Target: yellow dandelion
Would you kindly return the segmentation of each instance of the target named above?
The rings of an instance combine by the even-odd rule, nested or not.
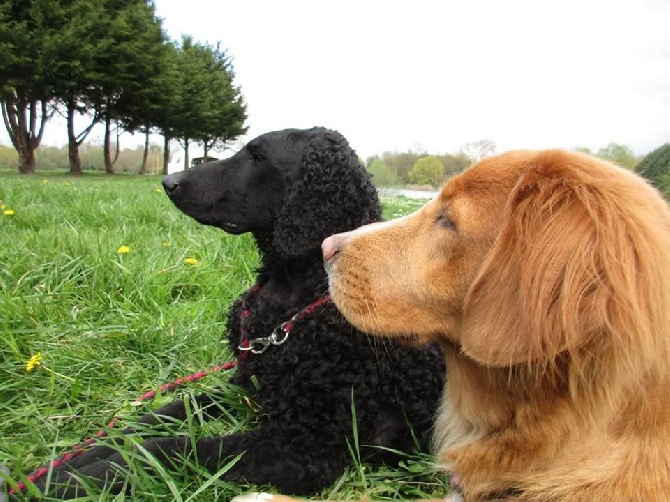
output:
[[[69,182],[64,182],[65,187],[66,186],[70,186],[72,184]]]
[[[37,352],[36,354],[32,355],[26,363],[25,370],[26,368],[26,372],[30,372],[37,367],[41,366],[42,364],[43,358],[41,352]]]
[[[162,193],[163,191],[162,189],[158,188],[156,188],[156,192],[158,193]]]
[[[4,215],[7,216],[13,216],[15,213],[15,211],[11,209],[5,209],[4,211]]]
[[[163,247],[168,247],[170,246],[170,242],[168,241],[164,241],[162,244]]]
[[[49,183],[49,180],[48,179],[44,179],[41,181],[45,184]]]
[[[117,253],[122,254],[128,254],[130,251],[130,247],[126,245],[122,245],[118,248]]]
[[[196,265],[198,264],[198,260],[197,259],[192,257],[189,257],[184,260],[184,262],[185,264],[190,265]]]

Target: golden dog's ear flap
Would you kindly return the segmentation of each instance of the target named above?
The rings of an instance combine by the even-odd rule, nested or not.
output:
[[[477,361],[491,366],[506,366],[537,361],[549,361],[563,351],[574,353],[611,325],[625,318],[626,303],[637,302],[635,298],[621,298],[622,309],[618,314],[614,308],[619,290],[635,295],[637,254],[630,227],[625,224],[621,201],[600,190],[598,182],[588,178],[586,172],[573,160],[572,166],[558,162],[539,162],[526,170],[512,191],[507,202],[501,230],[467,295],[465,303],[461,344],[464,352]]]

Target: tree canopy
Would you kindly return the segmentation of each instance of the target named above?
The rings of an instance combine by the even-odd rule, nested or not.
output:
[[[51,72],[57,64],[57,53],[53,49],[66,22],[62,9],[56,8],[47,1],[17,1],[1,0],[0,5],[0,103],[4,123],[12,143],[18,154],[20,172],[29,173],[35,170],[34,151],[40,144],[46,123],[49,117],[48,105],[54,96],[55,80]]]
[[[174,91],[177,95],[171,130],[173,137],[179,139],[187,153],[184,166],[188,168],[188,145],[192,142],[203,144],[206,156],[211,148],[225,148],[230,141],[245,133],[246,107],[240,89],[233,84],[234,74],[230,57],[219,46],[197,43],[189,36],[185,36],[175,54],[180,70]]]
[[[628,146],[619,143],[611,142],[607,146],[599,148],[596,152],[586,147],[578,147],[574,149],[575,151],[595,156],[631,170],[635,169],[640,160]]]
[[[408,175],[410,182],[420,185],[430,184],[434,187],[440,186],[444,179],[444,167],[441,161],[436,156],[426,156],[417,160]]]
[[[376,186],[381,186],[388,187],[398,185],[400,181],[397,175],[391,171],[384,161],[375,157],[368,164],[366,168],[369,173],[373,175],[373,181]]]
[[[222,147],[246,131],[246,108],[240,88],[234,84],[232,58],[219,47],[195,42],[187,36],[179,44],[165,39],[160,21],[155,15],[153,1],[147,0],[0,0],[0,99],[5,125],[18,152],[21,172],[32,172],[35,168],[34,150],[38,147],[45,125],[55,108],[67,118],[71,172],[80,171],[78,148],[95,123],[105,123],[105,161],[108,172],[113,172],[110,154],[110,137],[112,129],[148,132],[155,129],[172,138],[203,143],[205,148]],[[78,132],[74,129],[76,116],[88,116],[88,125]]]

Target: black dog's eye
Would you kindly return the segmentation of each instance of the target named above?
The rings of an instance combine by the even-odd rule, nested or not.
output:
[[[454,221],[447,215],[443,213],[439,213],[436,218],[436,224],[445,228],[456,230],[456,225]]]
[[[261,162],[266,159],[265,158],[262,153],[261,154],[257,146],[253,145],[247,145],[247,150],[250,157],[254,162]]]

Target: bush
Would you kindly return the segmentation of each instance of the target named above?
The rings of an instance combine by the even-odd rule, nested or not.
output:
[[[408,175],[409,181],[412,183],[422,185],[429,184],[435,187],[440,185],[444,179],[444,167],[441,161],[436,156],[426,156],[417,160]]]
[[[636,168],[637,173],[646,178],[659,189],[663,191],[670,191],[670,143],[666,143],[648,154],[640,163]]]
[[[368,172],[373,175],[373,183],[378,187],[385,187],[398,186],[400,183],[398,176],[390,170],[388,166],[380,159],[376,158],[369,163],[367,167]]]

